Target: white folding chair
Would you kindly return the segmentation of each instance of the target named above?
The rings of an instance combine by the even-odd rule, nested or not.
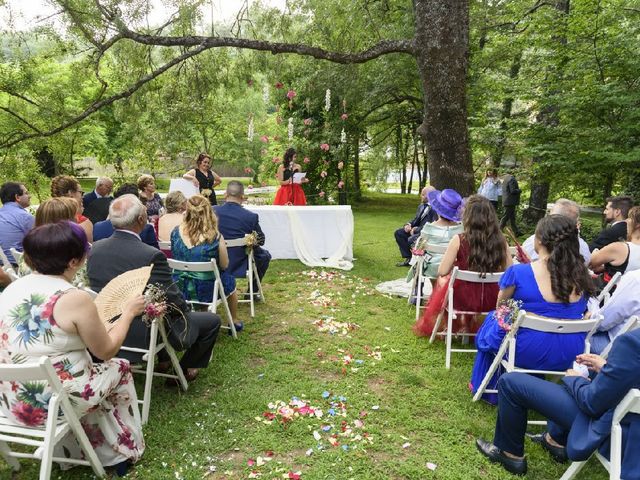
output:
[[[139,398],[137,402],[141,407],[141,421],[143,425],[147,423],[149,415],[151,400],[151,393],[153,377],[160,377],[169,378],[177,380],[183,391],[187,391],[188,387],[187,381],[174,349],[168,341],[164,324],[154,319],[150,327],[150,339],[148,348],[141,348],[122,346],[121,350],[135,353],[142,354],[142,361],[146,363],[146,367],[134,364],[131,369],[132,373],[145,374],[145,381],[142,401]],[[173,374],[157,372],[154,370],[156,355],[165,348],[170,359],[174,372]],[[161,343],[158,343],[158,333],[161,338]]]
[[[520,328],[527,328],[541,332],[565,334],[580,333],[586,333],[584,353],[590,353],[590,340],[602,319],[600,315],[587,319],[580,320],[564,319],[554,319],[540,316],[521,310],[515,322],[511,325],[511,329],[506,335],[488,371],[474,396],[472,401],[478,401],[483,393],[497,393],[497,390],[486,388],[497,369],[501,366],[507,372],[519,372],[535,374],[564,376],[565,370],[557,371],[530,369],[521,368],[516,366],[516,355],[517,333]],[[529,424],[546,424],[546,421],[530,421]],[[504,358],[508,349],[508,358]]]
[[[171,242],[169,241],[158,241],[159,249],[162,250],[171,250]]]
[[[608,460],[596,450],[594,454],[596,457],[609,473],[610,480],[619,480],[621,476],[622,450],[622,429],[620,423],[623,418],[629,413],[640,414],[640,389],[631,389],[618,405],[614,411],[610,440],[610,459]],[[571,480],[575,478],[586,464],[588,460],[587,461],[573,462],[565,472],[560,480]]]
[[[186,262],[173,259],[167,259],[169,265],[174,271],[197,272],[213,272],[214,276],[214,288],[211,302],[201,302],[197,300],[187,299],[188,303],[198,305],[206,305],[209,311],[216,313],[218,302],[222,303],[228,326],[221,328],[227,328],[231,331],[233,339],[237,339],[237,334],[233,320],[223,288],[221,279],[216,260],[212,258],[210,262]],[[218,299],[218,291],[223,293]]]
[[[420,310],[424,308],[424,285],[426,281],[430,281],[430,279],[423,274],[424,263],[425,261],[425,256],[431,254],[443,255],[447,249],[447,245],[433,244],[427,243],[425,246],[425,252],[424,256],[418,256],[417,259],[416,268],[411,287],[411,292],[409,298],[409,302],[411,299],[411,295],[415,290],[415,299],[416,303],[415,316],[416,321],[420,318]]]
[[[14,422],[0,413],[0,454],[15,472],[21,469],[18,458],[28,458],[41,460],[39,480],[50,480],[53,461],[63,463],[91,466],[95,474],[101,478],[107,476],[79,421],[48,357],[42,356],[38,362],[19,364],[0,364],[0,381],[24,383],[29,382],[45,382],[50,386],[52,394],[48,401],[48,415],[45,425],[41,427],[26,427]],[[69,431],[73,432],[87,460],[65,458],[52,456],[54,447]],[[14,443],[36,448],[35,452],[14,451],[9,447],[8,443]],[[63,415],[58,417],[59,409]]]
[[[12,247],[8,250],[10,250],[11,254],[14,258],[16,264],[19,264],[22,259],[23,256],[23,252],[19,251]]]
[[[247,278],[248,283],[249,299],[244,299],[238,298],[238,303],[250,303],[251,318],[255,316],[255,299],[257,295],[260,299],[260,301],[264,302],[264,295],[258,273],[253,251],[252,247],[247,254],[248,260],[248,268],[244,276],[235,278]],[[225,240],[226,244],[228,248],[246,248],[248,235],[244,236],[246,237],[235,239]],[[254,279],[258,286],[258,292],[254,292]]]
[[[474,353],[478,350],[467,348],[452,348],[452,333],[453,321],[457,319],[459,315],[486,315],[490,312],[480,312],[456,310],[454,307],[454,297],[455,293],[454,284],[456,280],[462,280],[471,283],[492,284],[498,284],[504,272],[488,273],[483,276],[477,272],[464,270],[454,267],[450,279],[447,294],[447,313],[448,315],[446,332],[438,332],[443,316],[443,312],[439,315],[434,326],[430,340],[431,344],[435,339],[436,335],[446,335],[446,352],[445,363],[446,369],[450,368],[451,353]],[[459,334],[466,337],[474,337],[476,334],[469,333]]]
[[[18,273],[11,263],[9,261],[3,250],[0,244],[0,259],[2,263],[2,270],[7,274],[9,278],[13,281],[17,280],[19,277]]]
[[[628,332],[640,327],[640,319],[636,314],[628,319],[624,325],[617,334],[615,338],[611,341],[609,343],[600,354],[601,357],[606,358],[608,355],[616,338]]]
[[[610,280],[600,293],[597,298],[597,303],[602,306],[608,302],[612,296],[611,291],[617,284],[620,281],[622,274],[621,272],[616,272],[614,276]]]

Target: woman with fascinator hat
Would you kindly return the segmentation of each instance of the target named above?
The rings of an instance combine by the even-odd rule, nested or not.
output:
[[[416,249],[423,249],[426,244],[447,246],[452,237],[463,232],[463,228],[460,223],[463,200],[459,193],[452,189],[445,189],[441,191],[436,190],[428,192],[427,196],[429,203],[438,216],[436,221],[425,225],[422,229],[420,236],[416,243]],[[437,253],[425,250],[425,258],[423,275],[433,280],[437,278],[437,274],[442,255]]]

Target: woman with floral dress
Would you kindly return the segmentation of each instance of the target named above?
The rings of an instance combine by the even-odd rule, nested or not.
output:
[[[23,242],[25,260],[34,273],[21,278],[10,284],[0,296],[0,362],[13,364],[35,362],[43,355],[49,357],[77,415],[102,464],[106,466],[115,466],[118,473],[124,473],[129,463],[138,461],[145,448],[137,405],[137,398],[128,361],[112,358],[120,349],[132,320],[144,310],[144,297],[140,295],[125,303],[120,319],[106,328],[100,319],[94,303],[88,294],[73,287],[71,281],[85,262],[89,246],[83,228],[72,222],[62,221],[37,227],[28,233]],[[44,426],[48,415],[47,406],[51,394],[45,382],[0,382],[0,409],[6,417],[17,424],[34,427]],[[71,433],[56,445],[55,455],[60,457],[81,458],[83,454]],[[105,362],[94,364],[89,351]]]

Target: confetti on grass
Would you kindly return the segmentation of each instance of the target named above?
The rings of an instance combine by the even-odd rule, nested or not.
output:
[[[313,323],[318,329],[318,331],[323,333],[326,332],[332,335],[348,336],[346,335],[360,327],[358,324],[350,322],[342,322],[336,321],[334,317],[325,317],[320,319],[313,322]]]

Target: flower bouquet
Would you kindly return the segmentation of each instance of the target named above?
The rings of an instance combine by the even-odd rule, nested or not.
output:
[[[145,302],[145,306],[142,318],[143,323],[148,327],[150,327],[153,321],[157,319],[163,318],[167,310],[166,303],[167,300],[166,293],[163,287],[157,284],[149,284],[146,288],[144,294]]]
[[[518,315],[522,305],[522,300],[507,299],[498,306],[495,311],[495,317],[498,323],[499,327],[507,332],[511,330],[511,326]]]
[[[209,189],[204,189],[199,193],[205,197],[209,198],[212,193],[213,192]]]

